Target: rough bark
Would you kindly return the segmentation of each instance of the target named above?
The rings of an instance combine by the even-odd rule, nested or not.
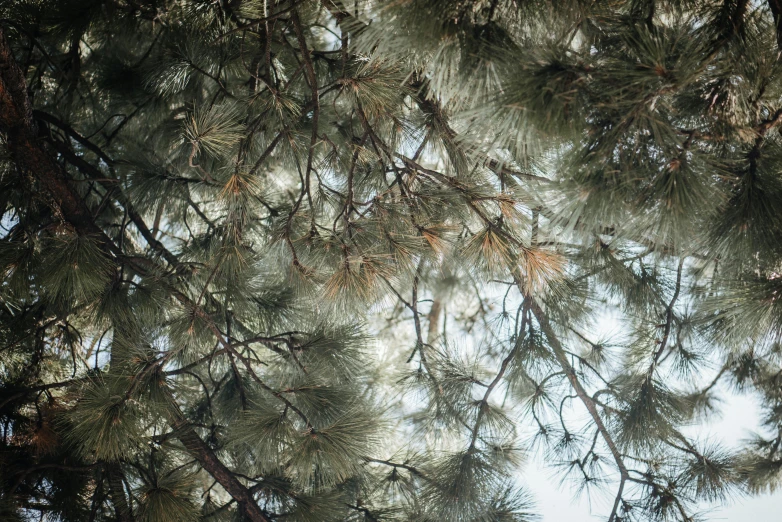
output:
[[[46,198],[56,217],[62,221],[67,222],[80,231],[101,236],[102,232],[94,223],[89,209],[70,184],[60,167],[42,146],[37,137],[37,131],[23,73],[14,59],[4,29],[0,26],[0,130],[6,137],[11,156],[21,175],[39,187],[41,196]]]
[[[181,415],[174,413],[171,420],[172,424],[176,431],[177,437],[184,446],[189,454],[198,461],[201,466],[215,479],[238,504],[241,511],[247,519],[253,522],[270,522],[270,519],[266,516],[258,505],[248,488],[243,485],[219,459],[214,452],[200,437],[185,419]]]

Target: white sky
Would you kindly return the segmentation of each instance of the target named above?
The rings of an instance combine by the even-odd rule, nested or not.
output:
[[[530,455],[530,459],[519,475],[520,480],[533,495],[543,522],[592,522],[605,521],[611,509],[611,503],[614,498],[610,488],[605,498],[591,498],[592,505],[586,495],[574,499],[575,489],[567,483],[561,484],[556,470],[546,466],[539,451],[537,455]],[[753,431],[758,431],[761,413],[754,399],[750,396],[737,394],[722,386],[721,391],[721,414],[696,427],[684,428],[684,432],[701,440],[706,439],[734,447],[750,436]],[[782,490],[775,493],[749,497],[733,498],[726,506],[705,508],[700,514],[702,520],[710,522],[782,522]],[[598,329],[599,333],[617,332],[618,326],[615,318],[604,316]]]
[[[593,522],[604,521],[611,509],[598,499],[594,500],[592,513],[590,516],[590,504],[586,498],[573,499],[574,492],[567,484],[560,486],[558,478],[554,476],[552,468],[546,468],[540,457],[529,462],[520,474],[521,480],[534,496],[543,522]],[[782,492],[754,497],[746,497],[735,500],[729,505],[701,513],[703,519],[709,522],[777,522],[782,520]],[[702,432],[711,439],[720,440],[728,444],[738,442],[750,433],[750,428],[756,425],[759,413],[756,406],[750,398],[735,395],[725,400],[722,418],[709,424]]]

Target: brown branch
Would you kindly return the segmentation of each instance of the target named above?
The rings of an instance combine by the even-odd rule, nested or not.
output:
[[[526,328],[527,313],[522,314],[523,319],[518,331],[514,347],[510,351],[501,363],[500,369],[495,377],[488,386],[480,403],[479,410],[472,430],[471,439],[468,451],[473,450],[477,442],[479,429],[482,423],[485,412],[488,407],[489,396],[503,377],[509,364],[517,355],[523,346],[524,332]],[[522,306],[525,311],[529,308],[531,299],[525,296]]]
[[[683,266],[685,258],[681,257],[677,269],[677,275],[674,294],[666,308],[666,320],[662,338],[660,342],[660,346],[654,355],[652,363],[648,373],[650,377],[664,352],[667,346],[674,318],[674,314],[673,312],[674,306],[680,294]]]
[[[41,146],[37,139],[37,129],[34,122],[32,108],[27,92],[26,82],[22,72],[14,58],[2,27],[0,27],[0,130],[6,137],[9,151],[20,175],[38,183],[49,199],[48,203],[59,220],[68,222],[76,229],[103,240],[104,235],[101,229],[94,224],[90,210],[69,183],[61,168]]]
[[[271,519],[266,516],[255,500],[250,490],[241,483],[216,455],[212,448],[203,441],[179,410],[172,410],[170,422],[177,432],[177,437],[191,456],[193,456],[206,471],[219,482],[224,489],[237,503],[243,515],[253,522],[270,522]]]
[[[427,316],[428,325],[427,336],[427,343],[430,345],[436,341],[438,337],[438,324],[442,309],[442,300],[434,298],[430,310]]]
[[[319,117],[320,109],[319,97],[317,79],[312,61],[297,10],[295,8],[291,14],[291,19],[297,38],[302,55],[302,59],[305,65],[306,77],[311,90],[312,118],[311,123],[312,129],[307,161],[302,190],[306,192],[309,199],[310,207],[310,212],[314,212],[310,194],[310,177],[313,166],[314,153],[318,138]]]
[[[9,491],[11,495],[17,490],[27,476],[37,471],[52,469],[62,471],[77,472],[81,472],[95,468],[99,464],[97,463],[81,465],[70,465],[55,463],[44,463],[27,467],[20,473],[18,478],[10,489]]]
[[[404,469],[410,472],[414,475],[424,479],[429,480],[427,476],[423,472],[416,468],[407,464],[403,463],[399,463],[388,460],[376,459],[377,458],[364,457],[364,461],[368,462],[381,464],[395,468],[399,468]]]
[[[65,144],[55,140],[50,140],[55,150],[87,177],[101,184],[106,190],[110,191],[119,204],[125,208],[131,221],[150,247],[167,261],[174,269],[182,269],[181,263],[178,258],[156,239],[154,235],[130,201],[118,187],[114,181],[109,182],[103,179],[101,171],[76,154]]]
[[[79,378],[66,381],[34,386],[22,389],[17,389],[5,390],[3,394],[8,394],[4,400],[0,404],[0,410],[9,403],[28,394],[57,388],[66,387],[86,380],[86,378]]]
[[[530,298],[530,308],[547,339],[559,364],[564,371],[574,390],[592,418],[600,434],[607,446],[620,473],[620,482],[616,498],[609,522],[615,522],[623,491],[626,482],[630,476],[619,448],[604,423],[597,408],[597,404],[584,388],[577,375],[575,368],[571,365],[566,352],[554,331],[546,315],[534,298]],[[524,295],[526,295],[522,282],[517,280],[517,285]]]

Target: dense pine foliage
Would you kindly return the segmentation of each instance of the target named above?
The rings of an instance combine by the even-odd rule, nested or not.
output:
[[[0,520],[156,522],[217,521],[530,521],[539,517],[533,499],[521,488],[525,456],[542,454],[568,487],[595,500],[594,512],[608,521],[697,520],[700,512],[726,499],[778,488],[782,472],[782,199],[782,1],[770,0],[0,0]],[[720,390],[757,395],[763,407],[760,433],[738,449],[700,438],[692,428],[720,411]],[[608,315],[618,326],[616,337],[604,339],[599,325]]]

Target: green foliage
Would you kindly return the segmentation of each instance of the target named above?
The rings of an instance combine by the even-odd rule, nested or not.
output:
[[[609,498],[594,508],[608,520],[693,520],[695,512],[742,494],[777,490],[782,479],[782,312],[779,308],[782,183],[779,3],[736,0],[372,1],[28,0],[0,3],[0,462],[0,518],[109,521],[534,521],[538,511],[517,480],[527,454],[540,455],[574,494]],[[752,440],[725,444],[698,439],[697,426],[719,413],[729,393],[749,394],[762,408]]]
[[[40,261],[46,268],[42,275],[42,283],[44,288],[50,292],[54,301],[67,301],[72,299],[84,302],[88,302],[104,291],[112,275],[112,263],[104,254],[94,238],[66,232],[62,235],[56,236],[42,246],[42,253],[45,258]]]
[[[195,521],[200,519],[197,507],[193,502],[191,491],[193,486],[191,477],[187,477],[180,472],[171,472],[162,477],[156,479],[154,484],[150,484],[139,492],[140,504],[137,514],[138,519],[145,522],[159,521],[164,522],[186,522]]]
[[[239,142],[243,134],[243,127],[236,122],[240,115],[237,109],[227,104],[213,105],[207,108],[196,108],[186,121],[184,129],[184,136],[194,147],[196,151],[201,150],[210,155],[219,157],[230,154],[232,147]],[[241,187],[236,187],[227,185],[223,190],[228,194],[240,191]]]
[[[307,485],[313,482],[316,489],[340,483],[360,472],[362,456],[372,454],[377,441],[374,434],[377,428],[377,421],[373,418],[372,411],[348,410],[343,417],[323,428],[311,429],[299,435],[293,440],[291,450],[291,461],[295,474],[293,478],[298,484]]]
[[[143,439],[143,414],[142,407],[134,398],[123,396],[121,383],[110,383],[101,378],[88,383],[79,402],[68,414],[65,423],[67,438],[77,449],[78,453],[84,457],[94,457],[109,462],[113,462],[130,456],[137,450]]]

